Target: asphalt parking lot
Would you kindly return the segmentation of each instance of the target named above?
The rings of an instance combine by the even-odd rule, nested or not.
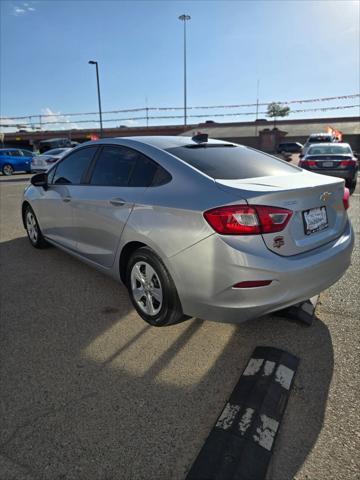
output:
[[[140,319],[131,306],[124,287],[55,248],[36,250],[29,245],[20,217],[21,194],[29,176],[16,174],[8,179],[0,175],[1,331],[0,360],[0,480],[162,480],[183,479],[232,391],[254,348],[259,345],[276,346],[300,357],[300,364],[268,473],[270,480],[343,480],[360,478],[359,372],[360,368],[359,276],[360,268],[359,238],[360,206],[359,187],[351,199],[350,213],[357,236],[352,265],[341,280],[321,295],[313,325],[309,327],[283,318],[269,316],[239,325],[225,325],[195,319],[167,328],[151,328]]]

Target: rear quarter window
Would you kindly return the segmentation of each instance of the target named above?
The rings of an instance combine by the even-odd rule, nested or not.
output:
[[[211,144],[205,147],[187,147],[185,146],[168,149],[167,151],[194,167],[198,170],[215,179],[243,179],[267,176],[283,175],[301,172],[299,168],[274,157],[253,149],[240,146],[219,146]]]

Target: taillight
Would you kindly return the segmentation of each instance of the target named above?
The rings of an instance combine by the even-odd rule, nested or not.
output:
[[[343,200],[343,204],[346,211],[349,208],[350,204],[350,192],[348,188],[346,186],[344,189]]]
[[[317,163],[315,162],[317,161],[309,160],[303,160],[301,161],[299,166],[302,168],[307,167],[315,167]]]
[[[340,162],[340,166],[344,166],[343,167],[347,166],[351,166],[355,167],[357,162],[357,160],[356,159],[353,159],[349,160],[343,160]]]
[[[286,227],[293,213],[291,210],[276,207],[256,205],[231,205],[212,209],[204,213],[204,217],[213,229],[218,233],[225,235],[249,235],[267,233],[273,233],[281,231]]]

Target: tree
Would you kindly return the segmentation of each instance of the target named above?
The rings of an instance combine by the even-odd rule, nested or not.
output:
[[[281,104],[274,102],[273,102],[268,105],[267,112],[267,116],[271,118],[274,118],[274,128],[275,130],[276,122],[277,118],[282,117],[288,116],[290,112],[290,107],[281,105]]]

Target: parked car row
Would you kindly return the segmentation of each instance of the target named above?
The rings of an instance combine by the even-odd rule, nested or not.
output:
[[[38,155],[35,153],[24,149],[8,148],[0,149],[0,170],[4,176],[9,176],[16,172],[35,173],[45,171],[54,163],[62,157],[66,153],[72,149],[72,147],[68,148],[57,148],[52,150],[48,150],[45,154]]]

